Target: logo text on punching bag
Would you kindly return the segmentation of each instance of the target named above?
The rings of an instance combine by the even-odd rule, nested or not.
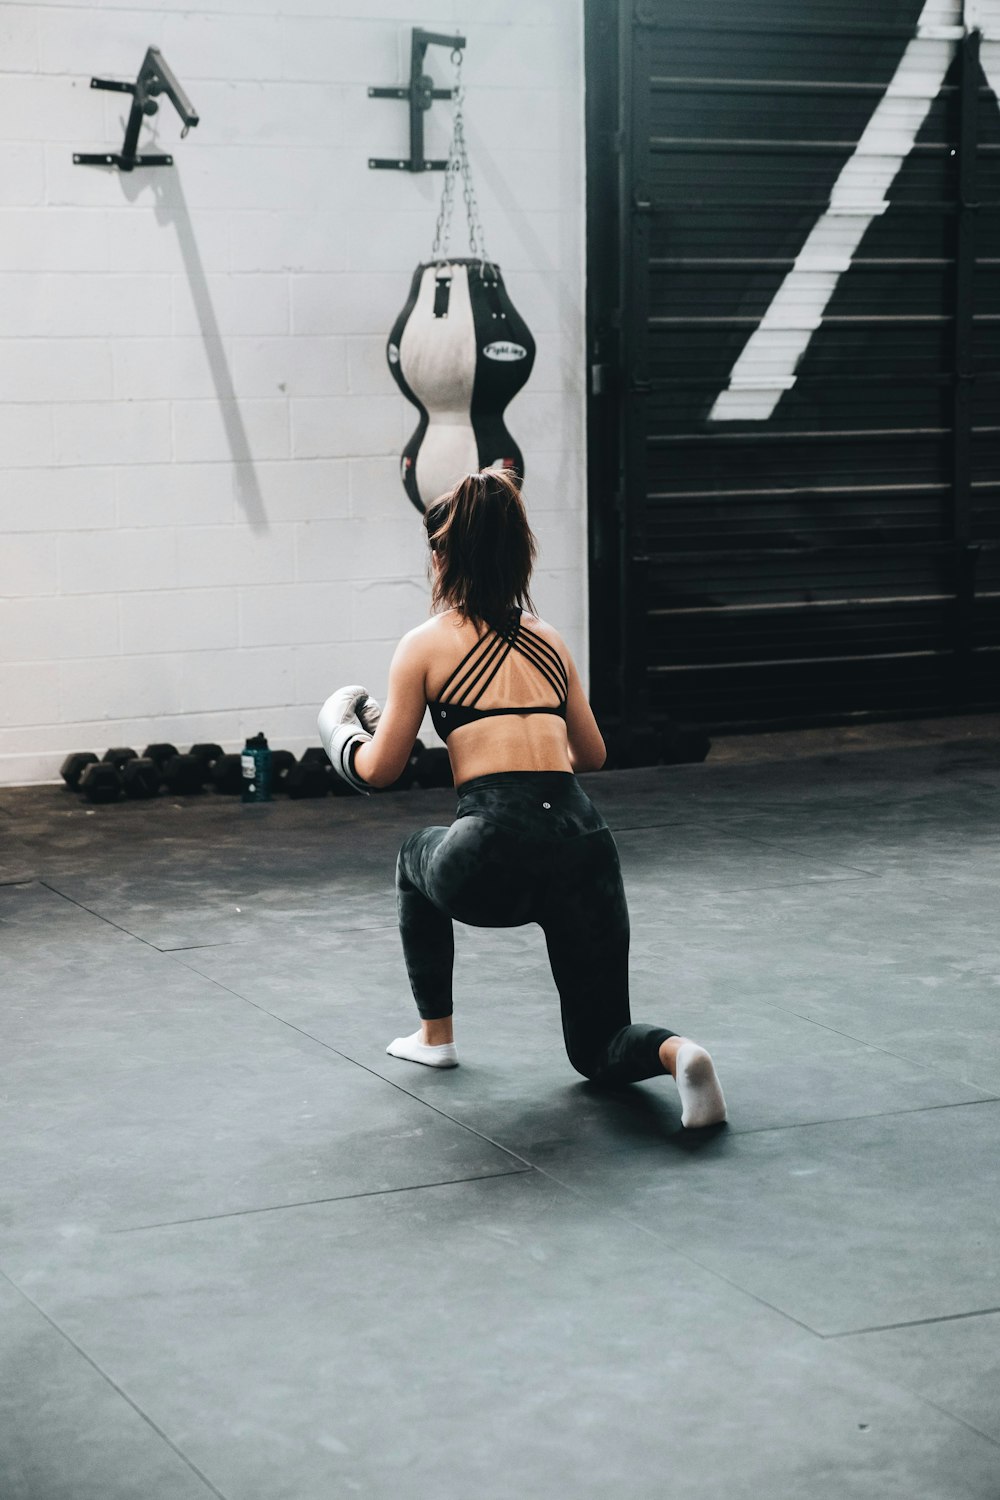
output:
[[[483,352],[485,356],[493,360],[503,362],[514,362],[528,357],[526,348],[519,344],[507,341],[494,341],[484,347]]]

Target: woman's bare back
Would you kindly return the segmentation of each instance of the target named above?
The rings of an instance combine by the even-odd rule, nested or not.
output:
[[[554,714],[500,715],[455,728],[447,740],[456,786],[481,775],[510,770],[543,771],[573,771],[566,721]],[[425,641],[425,693],[428,701],[434,701],[460,662],[489,631],[460,616],[454,609],[432,618],[419,630]],[[476,705],[480,708],[500,708],[508,705],[556,707],[560,695],[519,651],[511,650]],[[545,622],[528,613],[522,614],[522,629],[539,637],[557,652],[573,681],[577,676],[568,652],[558,633]]]

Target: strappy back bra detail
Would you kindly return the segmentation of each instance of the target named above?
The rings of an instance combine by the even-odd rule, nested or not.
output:
[[[526,714],[552,714],[566,719],[569,685],[566,669],[557,651],[537,634],[521,627],[521,608],[515,608],[504,626],[491,628],[471,649],[454,670],[440,691],[438,699],[428,704],[436,731],[444,741],[456,727],[490,717]],[[475,706],[512,650],[516,650],[531,663],[560,697],[559,704],[550,706],[516,706],[480,709]]]

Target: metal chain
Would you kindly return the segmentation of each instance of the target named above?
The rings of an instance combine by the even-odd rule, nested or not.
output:
[[[435,259],[445,257],[450,243],[451,226],[454,204],[454,191],[455,175],[460,169],[460,164],[456,150],[455,125],[458,115],[458,105],[456,103],[452,137],[449,148],[449,157],[444,178],[441,201],[437,218],[435,235],[432,248],[432,255]],[[461,79],[461,49],[456,64],[456,90],[453,96],[457,98]]]
[[[453,128],[446,171],[432,252],[434,259],[444,259],[448,256],[455,199],[456,181],[461,178],[469,235],[470,256],[483,262],[483,273],[488,262],[484,236],[472,176],[464,130],[464,112],[465,90],[462,78],[463,49],[457,48],[450,54],[455,67],[455,86],[453,92]]]

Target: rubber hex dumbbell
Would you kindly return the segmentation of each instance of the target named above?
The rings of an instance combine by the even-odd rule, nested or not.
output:
[[[288,750],[278,749],[272,751],[271,764],[271,784],[272,792],[287,792],[287,778],[292,769],[297,764],[295,755]]]
[[[112,762],[102,761],[87,765],[80,779],[79,788],[86,800],[92,803],[101,804],[117,802],[121,796],[122,786],[121,774]]]
[[[327,767],[331,764],[326,750],[321,746],[309,746],[302,754],[298,763],[305,764],[316,764]]]
[[[206,775],[204,762],[193,754],[179,754],[169,758],[162,767],[162,774],[169,793],[173,795],[189,795],[200,794],[204,788]]]
[[[212,771],[212,783],[218,792],[227,795],[237,795],[241,793],[243,784],[241,755],[237,753],[223,754],[216,762]]]
[[[75,791],[79,789],[79,783],[82,775],[87,766],[98,762],[98,758],[93,752],[73,752],[65,759],[60,770],[60,774],[68,789]]]
[[[365,795],[348,783],[335,772],[325,749],[321,746],[307,748],[301,757],[300,764],[311,764],[322,769],[327,779],[328,790],[335,796],[354,797]]]
[[[325,750],[321,747],[311,747],[305,751],[299,761],[288,770],[285,780],[285,789],[292,800],[323,797],[331,790],[336,790],[334,783],[340,779],[331,775],[332,770]]]
[[[415,768],[415,781],[423,788],[450,788],[454,784],[449,755],[446,749],[437,747],[422,750],[417,757]]]
[[[126,797],[130,799],[148,799],[158,796],[162,783],[162,774],[155,761],[146,757],[138,757],[126,762],[121,771],[122,788]]]
[[[203,771],[202,780],[205,785],[212,783],[212,772],[216,763],[224,753],[223,748],[215,743],[206,742],[194,744],[190,747],[188,754],[202,764]]]
[[[129,747],[112,747],[107,750],[102,758],[102,762],[112,764],[119,773],[128,761],[137,758],[137,752]]]
[[[143,758],[152,759],[161,769],[168,759],[178,753],[177,747],[167,742],[149,744],[143,752]]]

